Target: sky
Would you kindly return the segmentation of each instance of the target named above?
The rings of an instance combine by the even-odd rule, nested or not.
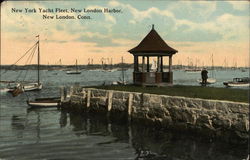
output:
[[[110,62],[117,63],[121,63],[121,57],[124,57],[126,63],[133,63],[133,56],[127,51],[139,44],[142,39],[150,32],[153,23],[155,29],[167,44],[178,51],[173,57],[173,64],[179,64],[186,65],[192,63],[201,66],[211,65],[213,56],[214,65],[221,66],[249,66],[249,1],[178,1],[156,0],[142,0],[138,1],[130,0],[119,0],[103,1],[99,0],[91,1],[86,0],[84,1],[7,1],[1,3],[1,64],[12,64],[28,50],[37,40],[36,35],[40,35],[41,64],[57,64],[61,58],[62,64],[74,64],[77,58],[79,64],[87,64],[89,59],[93,59],[93,63],[101,63],[102,59]],[[103,11],[104,8],[120,10],[120,13],[89,13],[83,11],[79,13],[71,12],[72,8],[80,10],[88,10],[98,9]],[[75,19],[55,19],[56,16],[68,16],[75,16]],[[38,8],[54,10],[52,12],[40,12]],[[78,19],[77,16],[88,16],[92,19]],[[69,10],[65,13],[56,11],[56,8]],[[54,16],[54,19],[44,19],[43,15]],[[25,8],[36,11],[35,13],[31,12],[26,13]],[[168,64],[168,59],[166,56],[163,63]],[[22,12],[15,12],[12,10],[22,10]],[[20,61],[20,64],[25,64],[25,61]]]

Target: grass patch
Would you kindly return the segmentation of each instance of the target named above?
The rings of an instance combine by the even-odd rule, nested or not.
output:
[[[94,88],[110,90],[115,90],[133,92],[137,92],[155,94],[161,95],[178,96],[207,99],[221,100],[225,100],[239,102],[249,102],[248,98],[249,94],[248,90],[242,89],[222,88],[209,87],[195,86],[187,86],[177,85],[166,87],[145,87],[129,85],[130,86],[96,86],[92,88]]]

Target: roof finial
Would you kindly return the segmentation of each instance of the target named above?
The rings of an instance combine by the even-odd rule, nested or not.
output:
[[[152,24],[152,30],[154,30],[154,24]]]

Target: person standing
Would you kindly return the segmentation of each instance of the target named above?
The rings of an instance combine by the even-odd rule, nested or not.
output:
[[[208,75],[208,71],[205,69],[207,68],[203,68],[201,72],[202,81],[202,85],[206,85],[207,83]]]

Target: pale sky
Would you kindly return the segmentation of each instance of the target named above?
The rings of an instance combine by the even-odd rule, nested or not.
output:
[[[211,55],[213,54],[215,65],[225,65],[226,62],[228,66],[248,66],[249,62],[249,1],[183,1],[149,0],[145,1],[119,0],[103,1],[99,0],[91,1],[36,1],[30,2],[6,1],[1,4],[1,64],[12,64],[32,46],[36,41],[36,35],[40,35],[41,49],[41,64],[57,64],[60,58],[63,64],[74,64],[77,58],[79,64],[87,64],[89,58],[93,59],[94,63],[100,63],[102,58],[106,58],[113,59],[113,63],[120,63],[122,55],[127,63],[133,63],[133,56],[126,51],[138,45],[151,29],[152,24],[155,24],[155,29],[166,42],[170,46],[179,52],[173,56],[173,64],[180,64],[187,65],[188,61],[202,65],[211,65]],[[105,8],[121,10],[121,13],[70,13],[71,8],[80,9],[99,9],[103,10]],[[75,16],[76,19],[43,19],[43,15],[54,16]],[[46,9],[53,9],[54,13],[39,13],[39,8]],[[69,13],[55,13],[55,8],[68,9]],[[37,13],[25,13],[25,8],[35,9]],[[91,17],[91,19],[77,19],[78,15]],[[22,12],[14,13],[12,8],[22,10]],[[167,64],[167,57],[164,62]]]

